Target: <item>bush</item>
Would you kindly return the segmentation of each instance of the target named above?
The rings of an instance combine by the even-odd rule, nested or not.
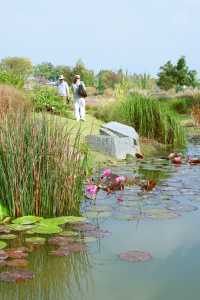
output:
[[[8,115],[6,121],[0,125],[0,199],[2,199],[4,206],[8,209],[10,216],[33,215],[50,216],[54,216],[74,214],[79,214],[79,208],[81,199],[83,195],[83,185],[85,180],[87,169],[87,148],[81,148],[79,132],[72,136],[70,128],[65,127],[54,121],[50,123],[43,117],[39,119],[38,116],[32,116],[24,114],[18,114],[17,118]]]
[[[56,89],[52,87],[44,86],[43,87],[39,87],[35,88],[31,94],[31,99],[35,108],[36,111],[46,111],[61,115],[68,116],[69,116],[69,111],[67,111],[67,105],[63,103],[61,98],[58,94]]]
[[[172,99],[167,101],[167,103],[169,106],[169,108],[176,112],[180,114],[186,114],[191,112],[192,106],[192,101],[191,99],[183,98],[179,98],[175,99]]]
[[[25,83],[23,78],[19,75],[13,72],[8,70],[4,70],[0,69],[0,84],[3,84],[10,85],[14,86],[18,88],[23,88],[24,84]]]
[[[31,102],[27,100],[25,96],[22,92],[18,90],[14,87],[6,85],[0,85],[0,119],[2,120],[8,113],[12,113],[14,114],[18,111],[25,111],[30,110],[32,109]]]

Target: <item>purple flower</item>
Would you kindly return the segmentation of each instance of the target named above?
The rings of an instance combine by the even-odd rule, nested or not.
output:
[[[109,169],[105,169],[103,172],[103,177],[109,177],[111,174],[111,170]]]
[[[96,195],[98,191],[98,187],[97,186],[93,184],[90,184],[86,186],[86,190],[87,194],[92,195],[90,196],[95,196]]]
[[[123,176],[119,176],[115,178],[115,182],[117,183],[120,183],[125,181],[125,177]]]

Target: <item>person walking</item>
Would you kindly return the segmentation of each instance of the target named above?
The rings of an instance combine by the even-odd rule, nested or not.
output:
[[[79,120],[85,121],[85,99],[87,96],[86,89],[85,85],[83,81],[81,81],[80,75],[75,75],[74,80],[72,86],[73,93],[74,99],[74,109],[75,117],[77,121],[81,121]]]
[[[58,89],[58,93],[64,103],[64,104],[69,103],[69,87],[67,83],[64,79],[64,76],[62,75],[61,74],[59,78]]]

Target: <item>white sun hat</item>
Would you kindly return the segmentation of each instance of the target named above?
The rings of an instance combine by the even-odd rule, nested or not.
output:
[[[61,74],[59,77],[59,80],[63,80],[64,78],[63,74],[62,76]]]

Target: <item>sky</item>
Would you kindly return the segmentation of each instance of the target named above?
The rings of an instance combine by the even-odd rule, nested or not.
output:
[[[10,56],[22,56],[30,58],[34,64],[49,61],[56,65],[64,64],[71,66],[75,64],[78,59],[82,59],[87,67],[96,71],[103,69],[111,69],[116,70],[120,68],[131,73],[148,73],[154,75],[158,73],[159,67],[169,60],[175,63],[180,56],[185,55],[190,68],[196,69],[200,75],[200,20],[199,16],[200,6],[200,0],[83,0],[36,0],[32,1],[22,0],[14,0],[8,1],[0,0],[1,15],[0,22],[0,59]]]

